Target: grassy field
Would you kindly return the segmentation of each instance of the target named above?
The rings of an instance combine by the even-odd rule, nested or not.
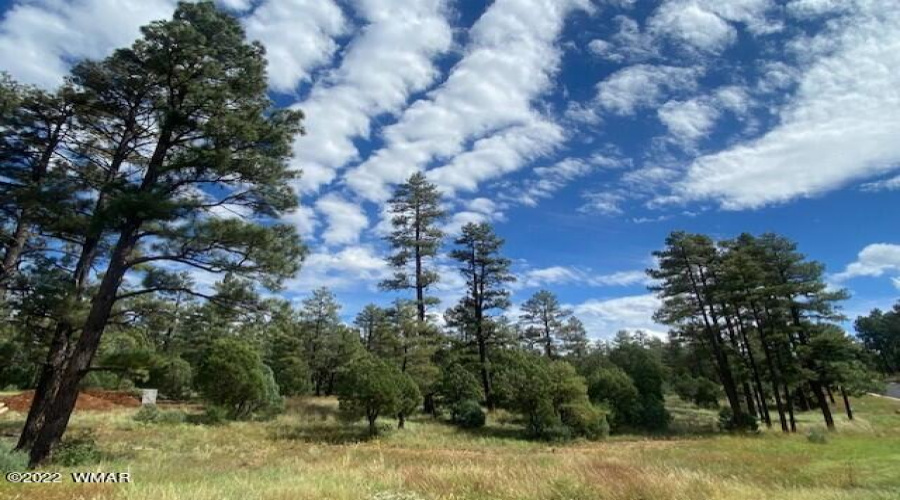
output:
[[[74,484],[64,473],[62,484],[9,484],[0,478],[0,499],[268,500],[337,499],[413,500],[418,499],[604,499],[626,500],[779,499],[802,500],[898,500],[900,491],[900,401],[865,396],[856,401],[857,419],[851,423],[842,417],[825,445],[808,441],[806,433],[819,425],[815,414],[801,415],[801,431],[791,437],[768,431],[754,436],[729,436],[701,432],[710,428],[716,414],[671,403],[679,434],[666,437],[617,436],[600,443],[577,442],[560,446],[521,440],[518,427],[502,414],[492,415],[486,428],[470,433],[421,416],[411,421],[405,431],[394,431],[372,440],[360,440],[362,427],[346,427],[334,419],[335,401],[324,399],[291,402],[287,413],[270,423],[238,423],[217,427],[188,424],[139,424],[132,419],[135,410],[75,414],[72,430],[92,429],[106,458],[99,464],[75,467],[47,466],[47,471],[78,471],[131,472],[131,484]],[[9,448],[24,416],[12,413],[0,417],[0,447]]]

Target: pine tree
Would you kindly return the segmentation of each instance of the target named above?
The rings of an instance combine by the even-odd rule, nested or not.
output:
[[[185,283],[158,271],[143,289],[121,289],[126,274],[166,263],[209,271],[250,277],[262,285],[277,289],[282,279],[297,272],[304,251],[292,227],[275,223],[259,224],[259,220],[272,219],[297,204],[288,182],[294,176],[286,167],[293,136],[301,131],[298,111],[273,111],[266,90],[263,50],[260,45],[247,43],[238,21],[218,11],[212,2],[180,3],[172,20],[153,23],[142,29],[142,37],[128,49],[121,49],[102,62],[81,64],[74,72],[76,90],[92,95],[115,94],[131,96],[136,106],[105,109],[104,128],[86,131],[97,136],[139,134],[138,148],[133,141],[117,141],[127,147],[128,169],[106,169],[111,181],[102,185],[106,202],[90,215],[87,227],[100,228],[104,267],[101,280],[92,291],[89,309],[60,367],[53,374],[52,391],[38,391],[48,400],[31,444],[31,465],[42,463],[64,432],[75,403],[78,383],[90,366],[116,302],[143,294],[190,290]],[[111,164],[118,149],[81,147],[83,158],[75,166],[83,172]],[[243,218],[218,218],[223,207],[244,211]],[[92,67],[105,67],[104,78],[92,79]],[[60,349],[51,350],[50,360],[59,355]],[[139,122],[130,132],[128,123]]]
[[[558,357],[561,351],[567,350],[569,346],[562,345],[566,341],[567,334],[571,333],[575,336],[570,340],[577,343],[581,340],[576,338],[579,333],[583,334],[583,327],[578,331],[579,323],[566,324],[572,318],[572,310],[563,309],[554,293],[546,290],[539,290],[521,305],[522,313],[520,317],[524,337],[531,343],[541,345],[544,355],[550,358]],[[567,326],[576,330],[567,332]]]
[[[435,304],[437,299],[427,296],[427,290],[439,280],[439,274],[431,267],[431,263],[438,253],[444,234],[436,225],[445,217],[445,211],[440,205],[440,194],[435,185],[428,182],[423,173],[415,173],[404,183],[398,186],[389,202],[393,232],[386,238],[394,253],[387,259],[394,272],[393,277],[383,281],[380,285],[383,290],[414,290],[418,321],[425,323],[427,306]]]
[[[491,347],[493,330],[490,326],[489,311],[510,307],[509,292],[504,286],[515,280],[509,270],[511,264],[510,260],[501,256],[500,252],[504,242],[494,232],[488,223],[469,223],[462,227],[461,235],[454,241],[457,246],[451,253],[451,257],[460,263],[459,271],[466,281],[467,292],[455,310],[457,315],[461,317],[461,323],[472,329],[471,337],[477,349],[479,368],[485,399],[489,409],[494,407],[491,384],[490,359],[489,351]]]

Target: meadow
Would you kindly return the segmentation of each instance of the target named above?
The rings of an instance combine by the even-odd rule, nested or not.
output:
[[[856,420],[839,417],[837,432],[829,433],[824,444],[808,438],[820,429],[816,414],[800,414],[798,433],[788,436],[772,430],[753,435],[729,435],[714,433],[715,412],[692,408],[674,400],[667,401],[675,419],[672,433],[665,436],[620,435],[601,442],[546,443],[524,440],[517,422],[502,411],[490,415],[487,427],[467,432],[426,416],[413,417],[405,430],[387,431],[375,439],[364,439],[365,427],[345,424],[337,418],[335,400],[310,398],[290,401],[286,412],[274,421],[232,423],[215,427],[190,423],[145,424],[134,421],[135,409],[75,413],[70,430],[74,434],[91,430],[103,455],[99,463],[67,467],[49,464],[43,470],[63,472],[62,484],[12,484],[0,481],[0,499],[18,500],[128,499],[133,500],[254,500],[353,499],[394,500],[445,499],[762,500],[895,500],[900,498],[900,400],[870,397],[856,399]],[[73,484],[67,473],[74,471],[131,472],[131,484]],[[10,448],[25,415],[13,412],[0,417],[0,447]],[[180,407],[189,413],[201,411],[198,407]]]

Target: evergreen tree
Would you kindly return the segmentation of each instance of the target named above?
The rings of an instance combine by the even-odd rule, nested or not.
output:
[[[521,309],[520,321],[522,325],[524,338],[531,344],[536,344],[540,345],[544,355],[550,358],[557,357],[561,348],[559,345],[565,334],[566,320],[572,316],[572,311],[562,308],[555,294],[546,290],[540,290],[522,304]]]
[[[471,330],[471,338],[477,350],[479,368],[485,399],[489,409],[493,409],[494,402],[492,397],[489,349],[494,341],[489,319],[490,311],[509,307],[509,291],[504,287],[515,279],[509,271],[510,260],[500,255],[504,241],[496,235],[488,223],[469,223],[462,227],[461,235],[454,241],[457,246],[451,253],[451,257],[460,263],[459,271],[466,281],[466,293],[454,311],[460,323]]]
[[[446,215],[440,204],[440,194],[435,185],[428,182],[423,173],[415,173],[404,183],[398,186],[389,203],[393,230],[387,239],[394,253],[387,259],[394,271],[393,277],[382,282],[381,287],[385,290],[414,290],[418,321],[424,323],[426,319],[426,307],[437,303],[435,298],[427,296],[428,289],[438,281],[440,275],[430,266],[437,255],[443,238],[443,233],[437,226]]]
[[[282,278],[295,274],[304,251],[292,227],[275,223],[261,224],[297,204],[288,182],[294,175],[286,167],[293,136],[300,132],[298,111],[273,111],[266,93],[265,62],[261,45],[246,43],[240,24],[208,2],[179,4],[172,20],[153,23],[142,29],[142,37],[129,48],[119,50],[102,62],[81,64],[73,71],[76,90],[87,94],[89,103],[95,96],[114,95],[128,96],[135,106],[113,106],[101,110],[103,128],[92,127],[80,138],[88,144],[104,144],[110,130],[126,150],[82,147],[76,167],[84,172],[105,164],[110,181],[103,185],[104,203],[89,215],[87,225],[110,244],[97,247],[104,252],[102,278],[93,291],[88,310],[61,363],[59,346],[52,347],[47,364],[53,367],[49,382],[39,389],[32,411],[42,414],[23,432],[24,442],[30,444],[32,466],[44,461],[64,432],[75,403],[78,384],[90,365],[117,301],[144,294],[188,290],[187,284],[161,272],[153,273],[142,289],[121,290],[125,274],[167,263],[221,273],[229,272],[253,278],[260,285],[277,288]],[[223,218],[217,216],[222,207],[245,211],[245,218]],[[111,168],[121,152],[128,161],[127,170]],[[85,138],[97,134],[97,142]]]

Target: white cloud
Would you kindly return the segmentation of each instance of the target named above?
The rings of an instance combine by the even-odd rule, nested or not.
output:
[[[883,243],[875,243],[867,246],[859,253],[856,261],[848,265],[845,270],[832,276],[831,281],[835,283],[840,283],[858,277],[879,277],[887,273],[893,273],[900,272],[900,245]]]
[[[770,33],[781,29],[780,23],[770,22],[765,15],[774,6],[772,0],[669,0],[661,5],[648,22],[650,32],[658,36],[668,37],[708,54],[718,54],[734,43],[738,37],[734,23],[744,26],[754,35]]]
[[[358,204],[348,201],[338,194],[331,193],[319,198],[315,204],[316,210],[328,220],[328,226],[321,236],[327,245],[339,245],[356,243],[359,239],[360,234],[368,225],[368,219],[364,211]]]
[[[624,213],[620,205],[626,198],[621,193],[614,191],[600,191],[596,192],[588,192],[583,195],[587,202],[578,209],[582,212],[593,212],[605,215],[618,215]]]
[[[522,288],[537,288],[552,285],[578,285],[595,287],[647,285],[650,281],[644,270],[621,271],[608,274],[597,274],[589,270],[563,266],[552,266],[546,268],[530,269],[520,274],[520,280],[515,286]]]
[[[602,300],[592,299],[573,307],[574,314],[583,321],[590,336],[594,338],[612,338],[619,330],[635,330],[639,329],[651,334],[661,337],[665,335],[666,327],[653,322],[652,316],[661,305],[661,301],[653,293],[644,295],[628,296]]]
[[[427,89],[440,74],[432,59],[450,49],[452,42],[452,29],[447,21],[444,0],[418,0],[403,2],[402,7],[392,0],[359,0],[359,9],[366,23],[347,48],[340,66],[316,83],[309,97],[297,106],[305,111],[307,135],[296,141],[294,165],[305,172],[298,184],[302,191],[310,192],[333,180],[338,170],[359,156],[353,139],[369,139],[372,119],[379,115],[399,113],[413,93]]]
[[[334,289],[351,289],[358,290],[365,286],[375,287],[379,281],[387,277],[389,273],[389,268],[384,258],[376,253],[371,247],[363,245],[347,247],[337,252],[316,252],[307,257],[300,274],[285,285],[286,290],[307,290],[325,286]]]
[[[888,191],[892,191],[900,189],[900,176],[894,176],[894,177],[864,184],[860,188],[864,191],[869,192]]]
[[[641,108],[655,106],[668,94],[674,91],[692,91],[696,86],[696,80],[700,75],[700,69],[694,68],[638,64],[618,71],[597,85],[597,99],[603,108],[620,115],[631,115]]]
[[[650,28],[655,32],[672,37],[704,51],[716,53],[721,51],[736,39],[736,30],[727,22],[713,12],[705,9],[696,1],[672,1],[665,3],[658,9],[649,22]]]
[[[626,62],[630,63],[643,62],[657,58],[659,54],[655,39],[653,35],[642,31],[637,21],[626,16],[619,15],[613,19],[618,26],[618,31],[606,40],[593,40],[587,47],[595,54],[612,62],[619,63]]]
[[[265,47],[268,64],[269,85],[276,90],[286,92],[294,91],[299,83],[309,80],[311,71],[329,61],[339,46],[333,38],[346,31],[347,24],[340,7],[333,0],[267,0],[260,5],[248,16],[242,20],[249,38],[262,42]],[[247,7],[241,2],[237,2],[238,7]]]
[[[361,195],[373,200],[385,200],[389,195],[389,184],[400,182],[435,159],[452,158],[462,153],[467,141],[480,139],[509,128],[529,127],[533,130],[553,128],[541,114],[532,108],[532,102],[552,86],[551,77],[559,65],[560,53],[555,43],[567,14],[585,2],[550,0],[499,0],[493,3],[469,31],[471,41],[462,59],[453,69],[447,80],[428,97],[415,103],[406,110],[397,123],[386,128],[384,134],[386,145],[347,175],[347,184]],[[545,142],[536,148],[534,140],[522,140],[514,133],[505,138],[481,143],[472,154],[484,154],[484,148],[492,152],[502,150],[504,158],[526,159],[549,147]],[[458,180],[455,170],[490,169],[492,165],[469,160],[470,155],[442,174],[453,187]],[[507,170],[516,168],[514,159],[503,166]]]
[[[669,101],[658,110],[658,116],[660,120],[667,128],[671,136],[679,143],[690,144],[707,136],[715,124],[720,113],[717,108],[701,99],[692,99],[687,101]]]
[[[168,0],[37,0],[14,4],[5,14],[0,24],[0,67],[21,81],[47,88],[59,85],[68,71],[70,62],[86,58],[98,59],[106,56],[115,48],[129,45],[139,34],[139,28],[153,20],[170,18],[176,2]]]
[[[812,18],[824,15],[837,13],[846,11],[852,8],[852,2],[845,0],[791,0],[786,6],[788,13],[799,18]]]
[[[318,223],[315,212],[312,208],[304,206],[299,206],[293,211],[282,216],[282,220],[294,226],[300,235],[307,237],[312,236]]]
[[[614,169],[623,168],[631,165],[631,160],[616,156],[599,153],[587,158],[568,157],[549,166],[533,168],[534,176],[518,184],[506,182],[501,184],[498,189],[498,194],[501,199],[531,207],[537,206],[540,200],[549,198],[570,183],[600,169]]]
[[[857,13],[833,24],[835,28],[827,34],[837,49],[815,61],[801,77],[796,95],[781,113],[781,123],[758,139],[694,161],[675,191],[684,199],[713,199],[728,209],[753,208],[815,195],[841,187],[852,181],[885,173],[896,168],[900,161],[900,74],[895,70],[900,64],[900,12],[892,0],[856,1]]]
[[[482,182],[501,177],[522,167],[526,162],[549,153],[564,139],[563,129],[555,123],[541,119],[537,119],[521,126],[511,127],[500,133],[478,140],[471,150],[457,156],[448,164],[428,172],[428,178],[446,193],[454,193],[459,190],[468,192],[475,191]]]
[[[480,223],[500,220],[504,220],[505,216],[502,206],[487,198],[476,198],[464,203],[464,209],[451,215],[449,220],[441,229],[449,236],[455,236],[460,234],[463,226],[469,223]]]

